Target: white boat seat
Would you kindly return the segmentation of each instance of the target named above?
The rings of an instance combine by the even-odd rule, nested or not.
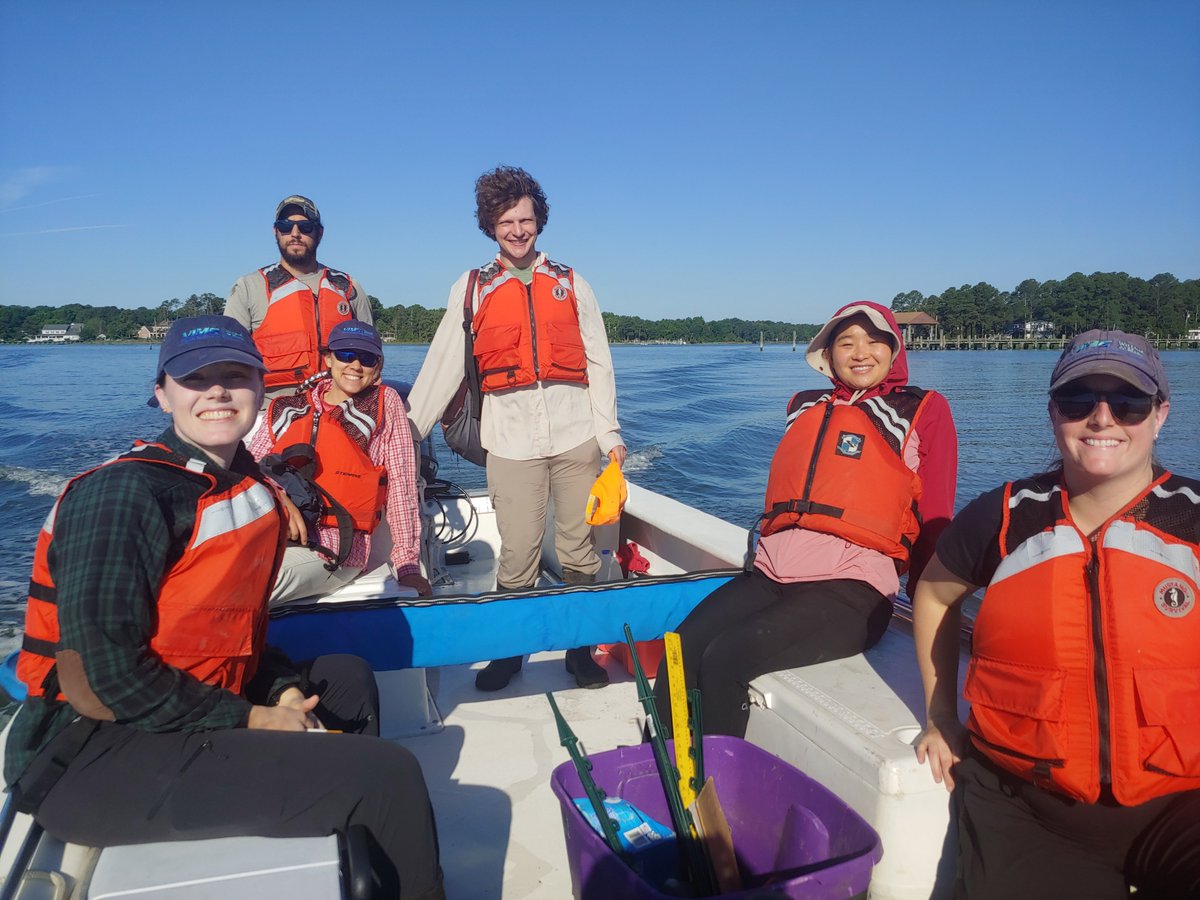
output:
[[[285,897],[289,900],[322,900],[342,896],[338,839],[334,836],[280,839],[256,837],[239,837],[106,848],[99,857],[87,897],[91,900],[137,897],[141,900],[256,900],[271,897]]]
[[[751,682],[751,713],[746,738],[782,758],[833,790],[880,832],[885,855],[874,871],[869,896],[886,900],[929,897],[941,858],[949,820],[949,796],[943,785],[934,782],[927,765],[917,763],[912,744],[922,728],[924,701],[911,638],[890,628],[876,648],[855,657],[765,675]]]

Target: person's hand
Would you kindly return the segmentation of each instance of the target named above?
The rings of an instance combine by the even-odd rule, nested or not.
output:
[[[303,546],[307,544],[307,526],[298,508],[285,492],[280,491],[279,495],[287,517],[288,525],[288,540]]]
[[[625,445],[619,445],[608,452],[610,453],[608,455],[610,460],[617,463],[618,467],[623,467],[627,452]]]
[[[310,730],[325,730],[312,711],[320,699],[315,695],[306,699],[297,688],[288,688],[280,698],[278,705],[266,706],[255,705],[251,709],[247,724],[248,729],[304,732]]]
[[[298,687],[292,686],[285,689],[278,697],[275,708],[283,707],[303,713],[306,730],[324,730],[324,727],[313,712],[319,701],[319,696],[306,697]]]
[[[430,596],[432,593],[432,587],[426,578],[418,573],[408,573],[394,577],[398,585],[410,587],[416,590],[419,596]]]
[[[923,764],[927,760],[935,782],[945,784],[947,791],[953,791],[954,785],[951,768],[960,762],[966,746],[967,734],[965,727],[955,717],[927,725],[918,737],[915,747],[918,762]]]

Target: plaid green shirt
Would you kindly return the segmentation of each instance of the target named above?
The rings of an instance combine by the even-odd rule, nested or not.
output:
[[[209,485],[208,479],[158,465],[124,463],[103,467],[75,482],[59,502],[47,562],[56,587],[61,648],[79,651],[90,686],[118,722],[151,732],[196,731],[245,726],[253,697],[260,703],[300,679],[282,655],[265,649],[244,697],[205,683],[165,663],[148,649],[155,626],[158,589],[165,575],[182,556],[194,527],[197,502]],[[46,744],[77,716],[69,704],[31,698],[23,704],[12,726],[5,753],[5,780],[11,785]],[[209,462],[208,471],[218,478],[218,487],[235,484],[244,474],[258,475],[258,466],[242,446],[229,471]],[[185,457],[209,458],[167,429],[157,440]]]

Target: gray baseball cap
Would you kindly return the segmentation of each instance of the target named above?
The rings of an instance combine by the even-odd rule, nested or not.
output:
[[[1119,378],[1146,394],[1165,400],[1170,398],[1168,380],[1157,351],[1143,336],[1119,331],[1093,329],[1077,335],[1065,348],[1052,373],[1050,391],[1054,391],[1070,382],[1089,375],[1104,374]]]

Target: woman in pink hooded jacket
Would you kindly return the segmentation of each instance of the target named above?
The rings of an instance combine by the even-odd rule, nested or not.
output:
[[[940,533],[952,518],[956,484],[957,437],[949,405],[941,394],[910,385],[903,339],[890,309],[863,300],[840,308],[808,345],[808,364],[832,380],[832,388],[799,392],[789,404],[786,431],[772,460],[753,567],[703,600],[679,627],[687,684],[702,691],[704,732],[744,737],[748,716],[747,685],[761,674],[855,655],[875,645],[888,627],[902,572],[907,571],[910,597]],[[656,682],[656,700],[664,723],[670,722],[665,663]]]

